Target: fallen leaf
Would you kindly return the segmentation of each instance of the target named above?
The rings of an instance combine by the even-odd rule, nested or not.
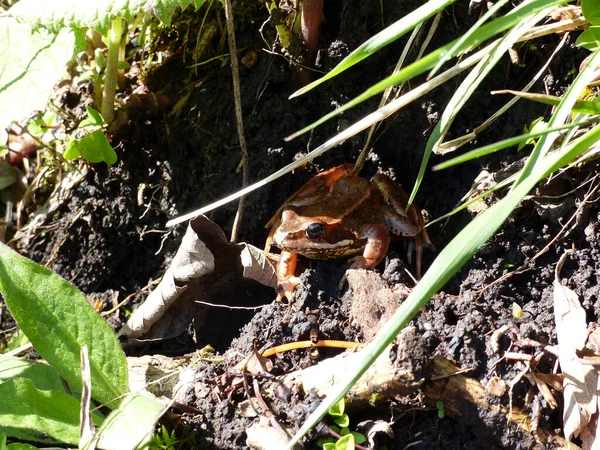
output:
[[[595,443],[598,400],[597,394],[598,384],[598,373],[593,366],[581,364],[578,359],[577,351],[584,349],[588,335],[585,311],[582,307],[575,292],[560,283],[560,271],[568,254],[566,251],[557,264],[554,283],[554,310],[559,351],[559,360],[563,374],[564,398],[563,425],[565,438],[570,441],[572,437],[581,436],[584,449],[600,448],[600,443]]]

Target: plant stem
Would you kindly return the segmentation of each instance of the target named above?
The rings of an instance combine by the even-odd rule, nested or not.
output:
[[[316,55],[323,12],[323,0],[303,0],[301,5],[301,36],[305,45],[307,53],[307,66],[314,66]]]
[[[121,41],[121,37],[123,33],[123,19],[119,17],[112,20],[111,28],[108,33],[107,40],[108,54],[107,56],[104,87],[102,101],[101,113],[106,124],[110,124],[114,115],[114,103],[117,81],[117,70],[119,51]]]
[[[224,0],[224,5],[231,65],[233,88],[235,111],[237,130],[241,151],[241,163],[243,178],[242,182],[244,188],[248,186],[249,172],[248,165],[249,161],[243,123],[239,74],[233,15],[231,0]],[[230,241],[236,243],[245,204],[245,198],[243,195],[240,200],[232,228]]]

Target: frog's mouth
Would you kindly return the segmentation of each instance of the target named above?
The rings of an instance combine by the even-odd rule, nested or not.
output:
[[[332,259],[349,257],[362,253],[362,246],[357,245],[357,241],[346,240],[335,243],[324,243],[326,242],[315,243],[309,248],[299,249],[295,252],[308,258],[315,259]]]
[[[333,259],[353,256],[361,253],[364,246],[364,240],[347,239],[331,243],[323,241],[315,240],[308,242],[305,240],[298,242],[293,239],[283,239],[283,241],[278,241],[275,237],[274,241],[277,246],[282,250],[299,254],[312,259]]]

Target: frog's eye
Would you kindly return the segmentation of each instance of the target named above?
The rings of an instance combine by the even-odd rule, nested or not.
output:
[[[310,238],[314,239],[320,237],[324,234],[325,230],[325,225],[322,223],[311,223],[306,229],[306,235]]]

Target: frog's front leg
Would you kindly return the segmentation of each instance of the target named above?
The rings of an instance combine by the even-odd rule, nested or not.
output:
[[[360,239],[367,239],[363,254],[355,258],[349,269],[367,269],[376,267],[382,261],[386,255],[389,247],[390,239],[390,235],[387,227],[383,224],[374,224],[363,227],[360,234]],[[346,275],[345,273],[339,285],[339,289],[342,289],[346,281]]]
[[[297,253],[282,251],[279,260],[277,268],[277,274],[278,284],[277,289],[278,293],[276,301],[281,301],[284,295],[290,303],[294,301],[294,292],[296,288],[300,283],[300,279],[294,275],[297,264]]]

